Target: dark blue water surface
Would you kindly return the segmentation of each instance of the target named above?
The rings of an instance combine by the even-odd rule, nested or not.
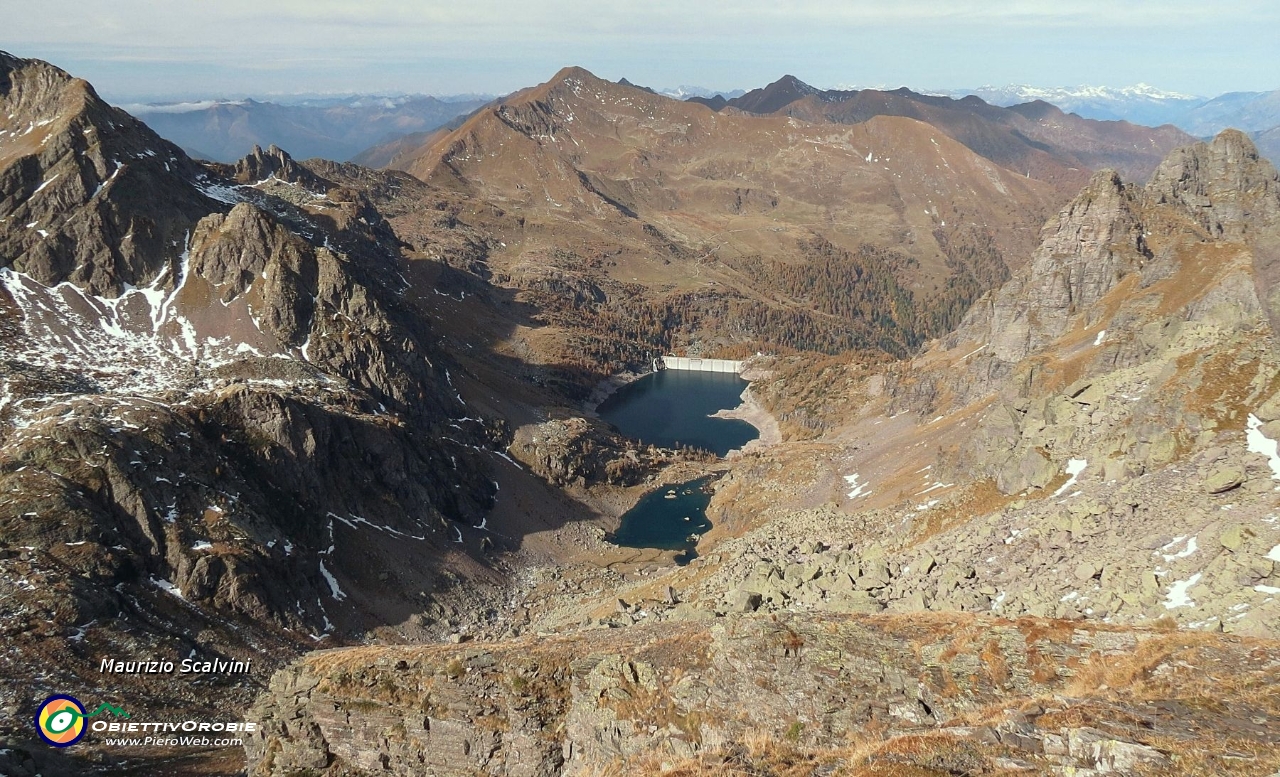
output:
[[[676,564],[686,564],[697,556],[695,549],[698,536],[712,529],[712,524],[704,515],[712,495],[711,476],[688,482],[665,485],[641,498],[637,505],[622,516],[619,530],[608,539],[620,546],[640,548],[652,548],[683,551],[675,557]]]
[[[749,383],[735,374],[672,370],[664,370],[646,376],[619,389],[597,408],[598,414],[622,434],[645,443],[665,447],[691,446],[711,451],[721,456],[758,437],[758,431],[744,420],[707,417],[721,410],[737,407],[741,402],[740,396]]]

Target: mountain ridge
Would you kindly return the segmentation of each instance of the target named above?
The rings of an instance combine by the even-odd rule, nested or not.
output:
[[[994,162],[1075,188],[1088,178],[1079,171],[1112,166],[1134,177],[1145,177],[1165,153],[1194,139],[1171,127],[1149,129],[1126,123],[1109,124],[1072,116],[1041,100],[1007,109],[990,105],[973,95],[958,99],[923,95],[904,88],[888,91],[866,90],[848,92],[816,89],[790,76],[725,104],[756,113],[783,113],[812,121],[824,119],[841,123],[857,123],[875,115],[901,115],[927,121]]]
[[[87,84],[43,62],[0,55],[0,189],[0,484],[0,583],[5,591],[0,623],[6,643],[18,650],[0,662],[0,676],[18,699],[43,692],[25,662],[50,655],[54,681],[83,693],[130,694],[130,709],[143,713],[186,702],[194,715],[251,695],[254,678],[220,677],[206,688],[174,678],[113,678],[98,674],[96,654],[129,655],[160,651],[252,661],[261,678],[288,655],[396,621],[458,572],[483,578],[481,517],[492,507],[495,488],[483,459],[504,434],[474,416],[463,430],[448,425],[467,414],[427,320],[406,300],[392,233],[365,195],[304,169],[278,148],[258,152],[232,168],[199,165],[126,114],[106,105]],[[397,566],[400,595],[376,575]],[[411,568],[393,559],[411,551],[420,560]],[[30,613],[40,613],[45,629],[28,629]]]
[[[634,295],[648,286],[664,305],[703,305],[695,321],[714,316],[717,341],[726,342],[731,315],[769,337],[768,328],[789,326],[799,331],[787,346],[832,349],[836,342],[903,353],[964,305],[988,272],[999,274],[1002,260],[992,259],[979,280],[969,277],[972,256],[953,256],[962,242],[983,243],[982,256],[1019,256],[1055,193],[1043,183],[997,167],[920,122],[885,116],[852,128],[735,112],[723,114],[599,79],[579,68],[569,68],[542,85],[521,91],[479,112],[448,135],[438,136],[414,154],[398,150],[395,165],[433,186],[445,187],[463,197],[500,203],[508,218],[523,219],[522,229],[503,224],[505,250],[490,252],[488,268],[531,283],[536,257],[580,240],[611,259],[591,274],[601,301]],[[795,272],[798,258],[813,249],[815,238],[831,247],[828,261],[890,284],[867,302],[885,309],[875,329],[848,315],[804,311],[813,303],[779,301],[773,276]],[[645,365],[659,348],[680,347],[673,331],[665,340],[617,344],[629,356],[614,367]],[[667,292],[673,285],[683,294],[700,287],[709,295],[698,302]],[[920,318],[932,299],[940,311],[936,320]],[[759,255],[798,257],[780,262],[759,262]],[[575,325],[562,329],[568,337],[587,336]],[[673,308],[658,317],[690,316],[683,309]],[[897,144],[912,151],[904,157],[887,150]],[[580,274],[581,267],[568,263],[562,270]],[[616,283],[642,283],[623,292]],[[795,324],[773,324],[784,315]]]

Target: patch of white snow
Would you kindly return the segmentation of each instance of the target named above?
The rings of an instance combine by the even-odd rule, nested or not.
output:
[[[1276,441],[1266,437],[1261,431],[1262,422],[1255,415],[1249,414],[1247,421],[1247,449],[1251,452],[1267,456],[1274,480],[1280,480],[1280,452]]]
[[[869,483],[859,483],[859,473],[852,473],[854,474],[843,476],[851,488],[846,498],[853,499],[862,496],[870,495],[871,491],[867,490]]]
[[[1170,588],[1164,606],[1168,610],[1183,607],[1194,607],[1195,603],[1188,596],[1189,589],[1196,585],[1202,577],[1202,573],[1198,572],[1186,580],[1174,582]]]
[[[1056,498],[1065,492],[1075,484],[1079,475],[1084,471],[1088,464],[1087,459],[1073,459],[1068,460],[1065,470],[1070,478],[1051,496]]]
[[[322,558],[319,563],[320,572],[327,582],[330,588],[333,598],[337,600],[342,600],[346,598],[346,594],[340,588],[336,579],[327,569]]]

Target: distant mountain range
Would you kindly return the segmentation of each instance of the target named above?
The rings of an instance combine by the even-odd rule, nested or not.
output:
[[[688,85],[658,91],[663,95],[700,102],[717,110],[730,106],[758,113],[770,113],[786,103],[770,104],[759,99],[790,100],[810,95],[828,95],[819,99],[830,103],[836,96],[867,92],[887,94],[908,92],[918,97],[948,97],[957,100],[973,95],[992,106],[1007,108],[1038,102],[1048,103],[1066,113],[1089,119],[1105,121],[1126,121],[1133,124],[1154,127],[1170,124],[1196,137],[1207,138],[1229,128],[1239,129],[1251,135],[1261,152],[1274,161],[1280,161],[1280,90],[1265,92],[1230,92],[1212,98],[1164,90],[1144,83],[1122,87],[1093,86],[1043,87],[1028,85],[986,86],[962,89],[907,90],[883,85],[873,87],[845,85],[823,90],[795,79],[783,79],[768,87],[748,92],[742,90],[718,91]],[[741,98],[748,95],[758,95],[746,104]]]
[[[1040,100],[1054,105],[1063,110],[1087,118],[1102,120],[1123,120],[1151,126],[1173,123],[1181,116],[1206,102],[1209,98],[1161,90],[1145,84],[1118,88],[1089,86],[1045,88],[1026,85],[1012,85],[1000,87],[985,86],[974,89],[950,90],[943,92],[949,96],[960,97],[973,94],[994,105],[1009,106]]]
[[[1053,183],[1067,191],[1079,189],[1093,170],[1112,167],[1131,179],[1145,179],[1168,151],[1194,142],[1194,138],[1172,127],[1150,128],[1131,123],[1101,122],[1066,113],[1045,101],[1024,102],[1010,107],[995,106],[977,96],[954,97],[923,94],[906,89],[822,90],[788,75],[766,86],[726,101],[722,96],[689,98],[716,111],[731,109],[759,115],[784,115],[810,122],[860,124],[875,116],[901,116],[930,124],[983,157],[1028,177]]]
[[[468,94],[448,97],[363,95],[345,96],[311,95],[275,98],[269,101],[249,99],[137,104],[121,106],[195,157],[230,163],[258,146],[278,145],[300,158],[322,157],[378,166],[391,164],[397,139],[406,149],[419,146],[437,130],[452,130],[470,113],[495,98],[488,95]],[[1164,90],[1142,83],[1131,86],[1040,87],[1031,85],[985,86],[975,88],[909,91],[918,98],[953,98],[957,106],[968,96],[976,96],[992,107],[1006,108],[1040,102],[1085,119],[1119,121],[1151,127],[1171,124],[1195,137],[1209,137],[1231,126],[1250,134],[1264,155],[1280,161],[1280,92],[1231,92],[1211,98]],[[719,111],[728,105],[754,113],[770,113],[786,104],[768,105],[767,100],[820,95],[819,102],[831,102],[836,96],[862,93],[907,94],[903,89],[846,87],[822,90],[793,78],[750,92],[741,89],[719,90],[690,85],[645,90],[678,100],[693,100]]]
[[[1043,87],[1030,85],[982,86],[977,88],[918,90],[912,92],[925,97],[950,97],[958,100],[972,95],[993,106],[1009,108],[1039,101],[1084,118],[1105,121],[1127,121],[1134,124],[1155,127],[1170,124],[1196,137],[1208,138],[1230,127],[1249,133],[1261,152],[1274,161],[1280,161],[1280,90],[1265,92],[1228,92],[1212,98],[1166,90],[1143,83],[1130,86],[1116,87],[1103,86]],[[675,88],[659,89],[657,93],[677,99],[698,101],[718,110],[751,93],[743,90],[714,90],[696,86],[682,85]],[[885,93],[902,91],[886,85],[872,86],[840,85],[826,91],[797,81],[810,94],[836,94],[869,91]],[[754,112],[770,112],[779,108],[757,105],[746,109]]]
[[[133,114],[141,118],[158,133],[195,157],[230,163],[248,154],[256,146],[276,145],[289,149],[300,158],[320,157],[345,161],[367,148],[412,133],[429,132],[473,111],[490,100],[486,95],[472,95],[442,99],[425,95],[395,96],[358,95],[347,97],[316,97],[293,103],[260,101],[249,99],[236,101],[220,100],[124,106]]]
[[[1018,85],[944,91],[940,93],[955,97],[975,95],[994,105],[1007,106],[1041,100],[1083,117],[1104,120],[1125,120],[1150,126],[1173,124],[1193,135],[1205,137],[1231,127],[1254,133],[1266,131],[1280,124],[1280,90],[1265,92],[1230,92],[1211,98],[1166,91],[1144,84],[1120,88],[1089,86],[1049,88]]]
[[[741,96],[747,92],[743,89],[725,90],[716,90],[690,85],[682,85],[677,87],[660,89],[656,90],[659,94],[683,100],[693,97],[712,98],[718,95],[726,99],[730,99]]]

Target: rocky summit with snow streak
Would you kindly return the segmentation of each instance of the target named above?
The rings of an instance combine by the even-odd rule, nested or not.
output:
[[[297,169],[284,152],[249,158],[233,170],[199,165],[126,114],[105,105],[88,85],[47,64],[0,55],[0,464],[0,626],[10,650],[0,662],[7,698],[21,704],[49,685],[118,697],[123,683],[139,711],[184,698],[201,710],[226,694],[248,700],[255,678],[217,677],[213,697],[169,677],[108,678],[97,673],[98,657],[159,654],[252,659],[259,674],[306,646],[386,622],[444,570],[431,564],[456,548],[451,524],[474,525],[492,501],[493,486],[478,461],[491,440],[479,420],[448,431],[455,443],[441,442],[450,419],[466,416],[426,324],[402,300],[404,282],[380,232],[380,217],[362,196]],[[369,563],[369,556],[414,555],[418,565],[402,570],[398,595],[378,582],[387,562]],[[33,687],[33,660],[45,666]],[[376,605],[362,599],[378,589]]]

